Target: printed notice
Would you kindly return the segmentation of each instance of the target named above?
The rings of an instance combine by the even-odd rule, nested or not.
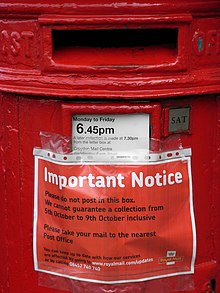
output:
[[[72,121],[72,149],[75,154],[102,154],[110,153],[127,152],[132,151],[149,153],[149,114],[122,114],[120,115],[81,115],[73,116]]]
[[[73,279],[108,284],[149,280],[169,276],[193,273],[195,257],[195,228],[193,211],[191,177],[190,157],[171,159],[158,162],[149,162],[137,165],[131,164],[76,164],[69,162],[58,162],[35,155],[35,196],[34,219],[34,261],[36,270]]]

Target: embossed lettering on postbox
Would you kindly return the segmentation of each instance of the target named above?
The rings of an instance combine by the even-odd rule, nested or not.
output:
[[[40,51],[39,46],[40,42],[38,36],[38,27],[37,22],[33,21],[27,21],[0,21],[0,56],[1,68],[10,67],[10,69],[23,70],[29,70],[37,69],[39,63],[38,60]]]

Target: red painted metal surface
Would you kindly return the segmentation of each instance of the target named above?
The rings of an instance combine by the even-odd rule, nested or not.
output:
[[[34,146],[40,146],[39,131],[51,131],[57,133],[64,133],[64,129],[70,131],[71,119],[68,123],[63,117],[63,112],[67,113],[67,109],[76,111],[78,105],[71,101],[68,107],[62,101],[52,100],[43,100],[38,97],[31,97],[4,94],[2,107],[3,121],[3,139],[1,151],[3,162],[1,173],[4,178],[4,192],[1,196],[1,206],[5,208],[2,216],[3,230],[1,246],[1,259],[5,259],[4,265],[1,276],[1,292],[30,292],[30,285],[32,292],[57,292],[38,285],[38,274],[33,270],[32,247],[33,190],[33,162],[32,151]],[[219,279],[218,273],[220,256],[218,248],[220,239],[218,210],[219,204],[219,183],[218,179],[219,157],[218,151],[219,135],[218,117],[219,103],[219,97],[213,96],[202,96],[171,100],[158,100],[162,107],[179,106],[190,104],[192,108],[191,127],[192,135],[182,134],[181,139],[184,147],[191,146],[193,151],[192,164],[195,214],[197,230],[197,239],[198,245],[195,272],[187,281],[191,283],[192,291],[187,290],[183,292],[202,292],[204,284],[215,278],[218,285]],[[164,292],[182,292],[184,287],[190,289],[178,278],[172,277],[165,280],[151,281],[133,285],[107,286],[112,290],[118,290],[115,292],[136,292],[133,290],[143,290],[139,292],[156,292],[151,290],[160,290]],[[115,104],[108,103],[102,106],[102,113],[110,113],[115,107],[118,113],[126,111],[139,111],[141,107],[126,103],[124,109]],[[81,292],[99,292],[100,285],[89,284],[74,282],[75,287]],[[79,106],[79,113],[82,113],[82,107],[87,112],[100,113],[100,105],[97,107],[87,104]],[[162,118],[162,110],[155,117],[156,125],[154,124],[157,133],[163,142],[160,122]],[[178,139],[175,135],[169,137],[169,144],[165,138],[164,144],[174,148]],[[149,102],[148,107],[152,107],[153,102]],[[166,291],[167,286],[171,291]]]
[[[174,292],[202,293],[214,291],[213,284],[216,279],[216,293],[219,289],[220,253],[220,218],[218,214],[220,185],[219,180],[220,156],[219,152],[220,140],[220,1],[155,1],[140,1],[113,2],[109,0],[102,3],[94,0],[88,1],[52,0],[48,1],[26,0],[2,0],[0,4],[0,93],[0,121],[1,125],[0,140],[0,221],[1,225],[0,242],[0,293],[7,293],[52,293],[65,291],[41,286],[47,276],[39,274],[33,270],[32,243],[33,195],[33,147],[40,146],[39,131],[45,131],[71,135],[71,113],[109,113],[113,111],[120,113],[141,111],[143,103],[152,115],[153,136],[161,140],[164,148],[175,148],[180,137],[184,147],[192,147],[192,163],[194,202],[197,233],[197,252],[195,274],[186,278],[175,277],[130,285],[104,286],[105,292],[125,293]],[[167,130],[168,117],[164,115],[169,107],[191,106],[190,131],[176,135],[170,134]],[[81,32],[90,33],[97,37],[106,35],[102,32],[112,32],[109,46],[97,44],[95,38],[89,45],[82,38],[78,44],[66,41],[66,36]],[[73,282],[72,293],[100,292],[100,285],[81,282]],[[150,41],[131,45],[129,35],[135,35],[139,30],[145,31]],[[126,39],[129,45],[116,48],[117,31],[128,31]],[[56,286],[56,282],[52,280],[49,287]],[[178,37],[171,32],[178,29]],[[156,33],[156,37],[152,38],[152,29]],[[160,37],[163,33],[168,41]]]
[[[3,91],[30,94],[38,94],[46,96],[54,96],[98,98],[108,97],[116,99],[122,97],[131,99],[135,96],[142,98],[148,98],[209,93],[217,93],[220,89],[219,83],[220,77],[218,66],[220,62],[219,47],[220,8],[219,1],[161,1],[118,2],[105,1],[104,5],[93,1],[49,1],[45,2],[24,1],[0,1],[0,13],[2,17],[0,24],[0,36],[1,40],[0,53],[1,69],[0,84]],[[95,32],[102,31],[102,38],[106,31],[113,31],[109,43],[117,42],[115,35],[118,29],[123,30],[127,37],[138,30],[145,30],[149,45],[135,43],[135,38],[131,47],[117,48],[109,46],[100,48],[100,38],[98,34],[92,45],[79,43],[80,49],[74,41],[74,32],[83,31]],[[164,34],[164,29],[178,29],[178,38],[167,35],[166,39],[159,41]],[[65,31],[72,32],[72,42],[66,42]],[[154,29],[157,34],[153,37],[149,33],[150,29]],[[54,31],[59,32],[58,38],[54,38]]]

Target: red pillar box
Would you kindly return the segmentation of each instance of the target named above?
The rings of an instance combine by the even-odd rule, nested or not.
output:
[[[1,229],[0,238],[0,292],[43,293],[67,292],[80,293],[101,292],[130,293],[136,292],[181,293],[218,292],[220,262],[219,177],[219,154],[220,136],[218,122],[220,118],[220,1],[164,1],[112,2],[47,0],[43,3],[33,0],[8,1],[2,0],[0,4],[0,89],[1,93],[0,174]]]

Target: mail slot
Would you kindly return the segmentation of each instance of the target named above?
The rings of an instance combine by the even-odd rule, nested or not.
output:
[[[1,227],[0,240],[0,292],[40,292],[44,293],[67,292],[106,292],[127,293],[140,292],[177,293],[184,292],[193,293],[218,292],[219,284],[220,239],[219,200],[219,154],[220,136],[219,129],[220,107],[219,32],[220,28],[219,1],[178,1],[156,1],[131,3],[106,1],[100,4],[93,1],[43,1],[10,1],[2,0],[0,6],[1,15],[0,28],[0,102],[1,107],[0,116],[1,127],[0,138],[0,205],[2,209],[0,216]]]
[[[86,19],[82,17],[75,19],[70,19],[69,25],[62,24],[63,19],[52,19],[48,17],[42,17],[41,22],[43,35],[45,42],[43,48],[45,52],[44,57],[45,70],[51,71],[56,69],[65,71],[81,69],[86,72],[93,67],[98,71],[114,71],[123,67],[133,71],[141,69],[143,71],[152,69],[157,70],[183,70],[187,67],[186,61],[188,52],[187,35],[192,16],[187,15],[180,15],[175,18],[168,16],[164,18],[157,17],[154,19],[148,17],[116,18],[113,22],[110,17],[107,24],[104,18],[97,19],[91,24],[91,19]],[[114,54],[113,61],[111,59]]]
[[[55,63],[68,65],[113,66],[128,66],[129,63],[131,66],[144,65],[154,65],[166,63],[173,63],[176,61],[178,54],[178,47],[177,43],[178,33],[178,29],[171,28],[169,29],[160,28],[152,29],[131,29],[120,29],[88,30],[52,30],[53,52],[53,59]],[[112,51],[118,57],[111,61]],[[155,51],[155,55],[152,55],[152,49]]]

